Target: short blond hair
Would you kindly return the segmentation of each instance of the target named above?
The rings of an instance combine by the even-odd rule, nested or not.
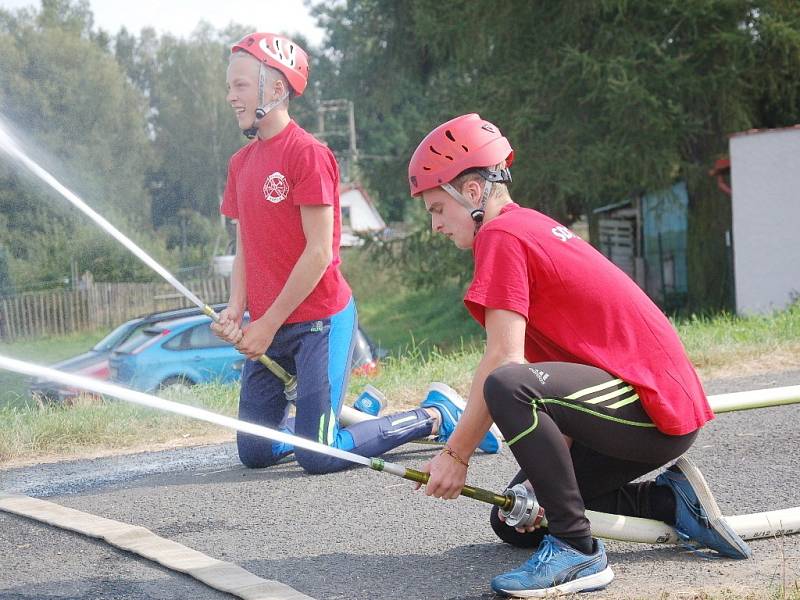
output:
[[[450,183],[454,188],[461,192],[466,184],[471,181],[477,181],[482,185],[486,181],[480,174],[477,168],[471,168],[464,171],[454,178]],[[490,193],[489,198],[499,198],[510,197],[506,183],[495,182]],[[489,168],[496,170],[502,169],[506,167],[505,160],[504,162]]]

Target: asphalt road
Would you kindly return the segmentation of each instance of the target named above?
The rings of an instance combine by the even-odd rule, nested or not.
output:
[[[217,446],[43,465],[0,472],[0,489],[41,498],[93,514],[141,526],[218,559],[233,562],[263,578],[278,580],[318,600],[473,600],[494,598],[487,585],[492,576],[519,565],[530,553],[498,543],[488,525],[488,506],[465,498],[450,503],[412,492],[409,482],[361,468],[337,474],[308,477],[293,462],[257,472],[240,467],[232,445]],[[100,542],[0,512],[0,599],[142,599],[231,598],[191,579]],[[800,506],[800,405],[721,415],[705,428],[689,455],[700,465],[726,515]],[[755,558],[749,561],[704,558],[677,547],[608,542],[609,557],[617,576],[607,591],[586,595],[590,598],[692,597],[702,591],[714,594],[730,588],[743,596],[768,597],[784,582],[800,586],[800,539],[800,535],[752,542]],[[501,491],[517,469],[508,449],[498,455],[477,457],[470,469],[470,484]],[[706,383],[710,394],[800,383],[800,371]],[[419,467],[435,450],[426,446],[407,445],[389,460]]]

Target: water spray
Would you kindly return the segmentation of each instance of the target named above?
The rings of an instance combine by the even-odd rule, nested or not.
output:
[[[424,485],[429,481],[429,474],[380,459],[365,457],[276,430],[146,394],[104,382],[35,365],[0,355],[0,368],[30,376],[42,378],[118,398],[125,401],[205,421],[246,433],[317,452],[394,475]],[[219,323],[219,315],[144,251],[22,151],[0,122],[0,147],[88,216],[170,284],[214,321]],[[674,543],[679,539],[673,528],[659,521],[586,511],[595,535],[611,539],[649,543]],[[530,524],[546,525],[544,513],[533,492],[522,483],[500,494],[466,485],[459,494],[499,507],[509,525],[520,527]],[[725,518],[741,537],[748,539],[800,532],[800,507]],[[720,396],[715,412],[728,412],[797,402],[800,397],[800,386],[759,391],[759,398],[748,392]],[[297,392],[296,378],[267,356],[263,354],[258,360],[282,381],[287,399],[294,402]],[[372,417],[345,406],[342,411],[342,422],[355,422]]]
[[[385,472],[423,485],[428,483],[429,474],[378,458],[369,458],[270,428],[246,422],[199,408],[160,398],[109,383],[40,366],[0,355],[0,368],[29,376],[49,379],[56,382],[110,396],[132,403],[201,420],[260,437],[306,449],[365,466],[376,471]],[[590,511],[586,511],[594,535],[608,539],[655,544],[660,543],[676,543],[680,540],[674,528],[660,521]],[[500,494],[470,485],[461,489],[461,495],[498,507],[511,526],[523,527],[529,524],[546,525],[545,515],[533,492],[522,483]],[[744,539],[752,539],[800,533],[800,507],[725,517],[729,525]],[[785,403],[789,396],[797,397],[800,387],[786,388],[781,397]]]
[[[176,279],[173,275],[103,217],[86,204],[82,199],[58,181],[55,177],[25,154],[19,145],[5,128],[0,118],[0,148],[26,167],[31,172],[65,198],[102,228],[169,283],[185,297],[198,307],[215,322],[219,323],[219,316],[216,312]],[[297,380],[275,361],[264,354],[257,359],[284,384],[284,392],[287,400],[294,403],[297,397]],[[339,418],[345,426],[372,418],[375,418],[343,404]]]
[[[0,121],[0,147],[34,174],[79,209],[169,283],[186,298],[198,307],[217,324],[220,319],[219,315],[208,305],[202,301],[148,254],[103,217],[86,204],[83,200],[62,184],[52,175],[25,154]],[[297,395],[297,384],[296,377],[288,373],[276,362],[263,354],[258,360],[283,382],[285,394],[288,400],[294,402]]]
[[[132,403],[204,421],[274,441],[290,445],[369,467],[374,470],[389,473],[420,484],[428,483],[429,473],[403,467],[379,458],[369,458],[274,429],[225,416],[200,408],[168,400],[105,382],[28,363],[0,355],[0,368],[37,378],[43,378],[67,385],[110,396]],[[466,486],[461,491],[462,495],[505,508],[511,508],[512,499],[480,488]]]

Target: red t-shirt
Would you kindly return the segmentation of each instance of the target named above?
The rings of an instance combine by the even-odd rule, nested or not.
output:
[[[502,208],[500,215],[482,226],[475,238],[473,249],[475,260],[474,278],[465,296],[465,304],[474,318],[485,326],[485,308],[505,309],[521,314],[527,319],[525,357],[530,362],[557,361],[585,364],[600,368],[631,384],[639,395],[644,409],[661,432],[678,436],[694,431],[714,417],[696,373],[675,330],[662,312],[630,278],[589,244],[555,221],[536,211],[510,203]]]
[[[326,318],[344,309],[351,296],[351,291],[340,271],[339,245],[341,232],[341,220],[338,189],[339,175],[338,167],[332,152],[292,120],[279,134],[267,140],[254,140],[235,153],[229,161],[228,174],[221,209],[222,213],[232,219],[238,219],[244,252],[247,290],[247,304],[253,320],[260,318],[278,296],[306,245],[306,240],[302,227],[300,205],[331,205],[334,213],[333,258],[319,283],[285,321],[291,323]]]

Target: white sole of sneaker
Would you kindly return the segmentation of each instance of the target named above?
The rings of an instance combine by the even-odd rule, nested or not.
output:
[[[694,490],[701,505],[709,519],[709,523],[712,529],[725,539],[731,545],[739,549],[744,557],[748,558],[752,556],[750,549],[726,521],[712,493],[708,484],[699,468],[687,457],[681,455],[675,464],[686,477]]]
[[[610,566],[601,572],[556,586],[550,588],[518,591],[504,590],[498,590],[512,598],[530,598],[553,597],[583,592],[594,591],[605,588],[614,578],[614,574]]]

